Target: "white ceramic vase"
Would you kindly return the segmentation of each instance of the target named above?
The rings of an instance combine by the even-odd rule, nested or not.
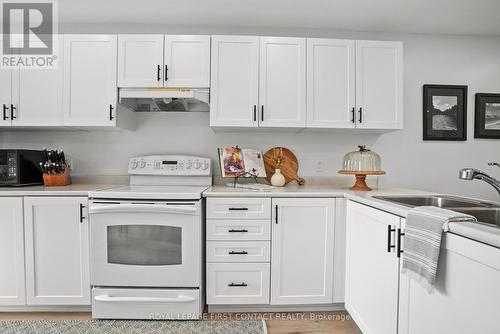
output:
[[[275,173],[271,178],[271,185],[279,187],[281,187],[285,185],[285,177],[281,174],[281,170],[276,168]]]

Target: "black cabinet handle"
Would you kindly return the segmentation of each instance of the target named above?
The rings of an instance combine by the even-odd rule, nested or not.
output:
[[[227,231],[230,233],[246,233],[249,231],[246,229],[231,229]]]
[[[113,105],[110,104],[109,107],[109,119],[111,122],[114,118],[113,113],[114,108]]]
[[[8,114],[7,116],[7,112],[9,109],[4,103],[3,106],[3,120],[5,120],[9,119]]]
[[[363,119],[363,113],[362,115],[363,111],[361,106],[359,109],[359,123],[362,123]]]
[[[249,286],[245,283],[243,282],[241,283],[231,283],[227,285],[230,287],[245,287]]]
[[[246,207],[231,207],[227,209],[230,211],[247,211],[250,209]]]
[[[351,122],[354,123],[355,123],[355,108],[353,107],[351,111],[352,115]]]
[[[11,106],[11,120],[13,120],[17,118],[14,113],[14,112],[16,109],[16,108],[12,103]]]
[[[261,108],[261,120],[263,123],[264,119],[264,105],[262,105]]]
[[[165,81],[168,81],[168,67],[169,66],[165,65]]]
[[[249,253],[246,251],[229,251],[229,253],[227,254],[232,255],[246,255]]]
[[[404,236],[405,235],[399,227],[397,230],[397,257],[399,258],[404,251],[403,251],[401,246],[402,236]]]
[[[388,225],[387,232],[387,252],[390,253],[392,249],[396,247],[396,246],[392,244],[392,232],[395,232],[396,230],[394,227],[393,229],[391,225]]]
[[[83,216],[83,209],[86,207],[82,204],[80,204],[80,223],[83,223],[83,221],[86,217]]]
[[[257,107],[255,104],[253,107],[253,119],[255,123],[257,120]]]
[[[161,79],[160,73],[161,71],[161,65],[157,65],[157,81],[160,81]]]
[[[275,224],[278,224],[278,205],[275,205]]]

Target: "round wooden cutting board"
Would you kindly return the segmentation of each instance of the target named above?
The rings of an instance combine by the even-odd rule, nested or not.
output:
[[[298,161],[295,155],[289,149],[282,147],[274,147],[267,151],[264,155],[264,160],[267,180],[270,182],[271,178],[274,174],[276,169],[281,169],[281,173],[285,178],[285,184],[286,184],[293,180],[297,181],[299,185],[303,185],[305,182],[305,180],[297,175],[298,169]]]

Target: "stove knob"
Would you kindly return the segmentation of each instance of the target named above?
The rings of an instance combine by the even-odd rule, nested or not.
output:
[[[140,161],[139,167],[142,168],[144,168],[146,166],[146,162],[144,161]]]
[[[199,169],[201,166],[200,162],[198,161],[197,160],[194,164],[194,168],[197,169]]]
[[[138,164],[136,160],[132,160],[134,161],[131,161],[130,167],[133,169],[136,169],[138,165]]]
[[[207,170],[209,166],[209,163],[208,162],[204,162],[202,166],[203,171],[204,170]]]

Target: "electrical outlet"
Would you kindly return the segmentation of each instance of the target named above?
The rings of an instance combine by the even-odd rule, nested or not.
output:
[[[323,173],[324,171],[324,162],[321,160],[317,160],[316,165],[316,173]]]

